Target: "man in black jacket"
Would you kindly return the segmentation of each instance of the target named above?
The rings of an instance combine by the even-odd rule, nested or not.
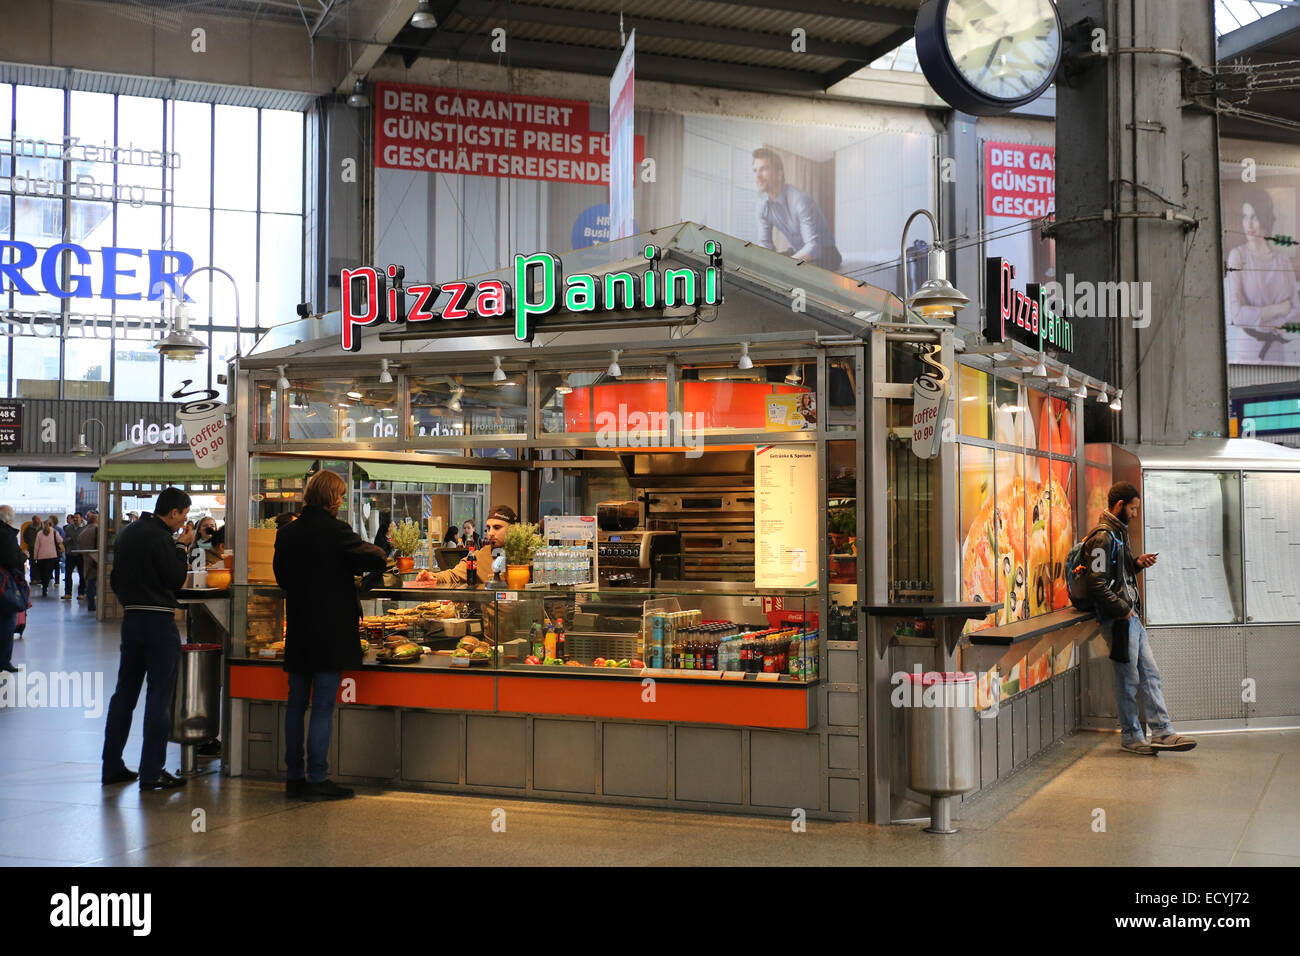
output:
[[[14,527],[15,517],[13,510],[9,505],[0,506],[0,563],[15,579],[21,593],[27,593],[25,578],[26,557],[19,543],[18,530]],[[0,608],[0,671],[12,673],[18,672],[11,659],[14,640],[15,622],[18,610]]]
[[[1163,696],[1160,673],[1151,651],[1149,640],[1140,618],[1141,604],[1135,576],[1156,563],[1156,554],[1143,554],[1135,558],[1129,549],[1129,524],[1139,517],[1140,493],[1131,482],[1118,482],[1108,492],[1108,510],[1101,513],[1098,525],[1084,543],[1085,582],[1111,648],[1118,713],[1124,751],[1152,756],[1159,751],[1188,751],[1197,745],[1193,738],[1173,732]],[[1148,744],[1137,705],[1139,692],[1153,739]]]
[[[385,567],[385,551],[360,537],[336,515],[348,490],[343,479],[333,472],[322,470],[313,475],[304,491],[304,506],[299,517],[277,531],[272,567],[277,583],[285,592],[286,625],[284,666],[290,677],[285,723],[286,794],[311,799],[346,799],[354,793],[328,779],[328,756],[332,713],[344,670],[362,667],[359,632],[361,609],[354,577]],[[305,721],[309,698],[312,714],[307,738],[305,767],[303,749]]]
[[[193,529],[183,528],[192,499],[184,492],[171,486],[159,494],[154,513],[146,513],[122,529],[117,537],[110,585],[124,609],[121,633],[121,652],[117,685],[108,709],[102,758],[102,780],[105,785],[134,780],[138,775],[126,768],[122,756],[143,681],[148,677],[139,778],[140,790],[166,789],[185,782],[163,770],[172,718],[172,698],[179,660],[180,637],[175,621],[176,593],[186,582],[188,549],[193,539]]]

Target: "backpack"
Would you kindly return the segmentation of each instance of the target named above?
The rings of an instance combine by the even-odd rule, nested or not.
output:
[[[1112,545],[1111,552],[1111,567],[1117,567],[1120,559],[1120,540],[1109,530],[1100,525],[1073,546],[1067,556],[1064,573],[1071,604],[1078,610],[1091,612],[1096,610],[1094,603],[1088,592],[1086,580],[1084,574],[1087,568],[1087,559],[1084,553],[1085,543],[1100,530],[1111,536]]]

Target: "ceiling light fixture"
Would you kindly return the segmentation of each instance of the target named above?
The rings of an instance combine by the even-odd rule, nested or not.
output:
[[[451,399],[448,405],[449,410],[456,412],[462,412],[461,399],[466,391],[462,385],[455,385],[451,391]]]
[[[1078,389],[1075,393],[1075,397],[1076,397],[1082,400],[1086,400],[1088,396],[1087,383],[1088,379],[1085,375],[1082,381],[1081,381]]]
[[[749,342],[742,342],[742,352],[737,364],[737,368],[741,370],[749,370],[753,368],[753,362],[749,355]]]
[[[291,385],[286,376],[286,365],[279,365],[277,368],[279,377],[278,377],[276,385],[277,389],[284,390],[290,389]]]
[[[1106,404],[1109,398],[1106,387],[1103,384],[1095,400],[1097,403]]]
[[[623,350],[617,349],[611,349],[611,362],[607,369],[607,373],[610,377],[617,378],[621,377],[622,371],[618,363],[618,358]]]
[[[359,401],[363,398],[363,394],[360,392],[355,390],[351,390],[346,393],[348,397],[354,400]]]
[[[500,356],[494,356],[494,370],[492,374],[492,381],[498,385],[504,385],[507,381],[507,376],[502,367],[502,360]]]
[[[425,30],[437,28],[437,20],[431,9],[428,0],[419,0],[415,11],[410,18],[410,25],[415,28]]]
[[[369,106],[369,101],[364,92],[363,80],[359,78],[354,82],[353,92],[347,97],[347,105],[352,108],[357,109],[363,109]]]
[[[785,382],[790,385],[795,386],[802,384],[802,367],[792,365],[790,371],[785,377]]]
[[[569,373],[561,373],[560,382],[555,389],[556,393],[562,395],[567,395],[573,393],[573,388],[569,382]]]
[[[1122,410],[1122,389],[1117,389],[1114,399],[1110,402],[1109,407],[1112,411],[1118,412]]]
[[[1060,379],[1058,381],[1058,386],[1063,389],[1070,389],[1070,383],[1067,371],[1065,367],[1063,367]]]
[[[391,384],[393,379],[389,371],[389,359],[381,359],[381,370],[377,381],[381,384]]]
[[[1044,378],[1048,376],[1048,372],[1045,363],[1045,354],[1040,351],[1037,363],[1034,367],[1031,373],[1032,377],[1040,378]]]

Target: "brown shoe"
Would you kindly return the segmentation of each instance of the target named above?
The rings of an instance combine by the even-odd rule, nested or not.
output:
[[[1197,746],[1196,740],[1188,736],[1172,733],[1155,737],[1151,740],[1151,747],[1156,750],[1180,752],[1190,751]]]
[[[1127,752],[1142,755],[1155,755],[1156,753],[1152,746],[1144,740],[1140,740],[1132,743],[1125,743],[1121,745],[1121,749]]]

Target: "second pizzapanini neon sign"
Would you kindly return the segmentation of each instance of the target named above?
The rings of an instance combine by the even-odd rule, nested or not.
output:
[[[513,317],[516,340],[531,341],[536,321],[561,309],[574,313],[614,312],[646,309],[717,305],[721,300],[721,245],[711,239],[703,246],[710,263],[702,273],[690,268],[656,270],[663,250],[650,243],[641,250],[650,267],[642,274],[626,271],[597,275],[582,273],[564,275],[560,258],[545,252],[515,256],[513,284],[491,279],[476,284],[464,281],[403,286],[405,267],[391,265],[384,271],[369,266],[342,270],[342,347],[355,352],[361,344],[355,329],[383,323]],[[531,290],[535,295],[516,294],[515,290]]]

